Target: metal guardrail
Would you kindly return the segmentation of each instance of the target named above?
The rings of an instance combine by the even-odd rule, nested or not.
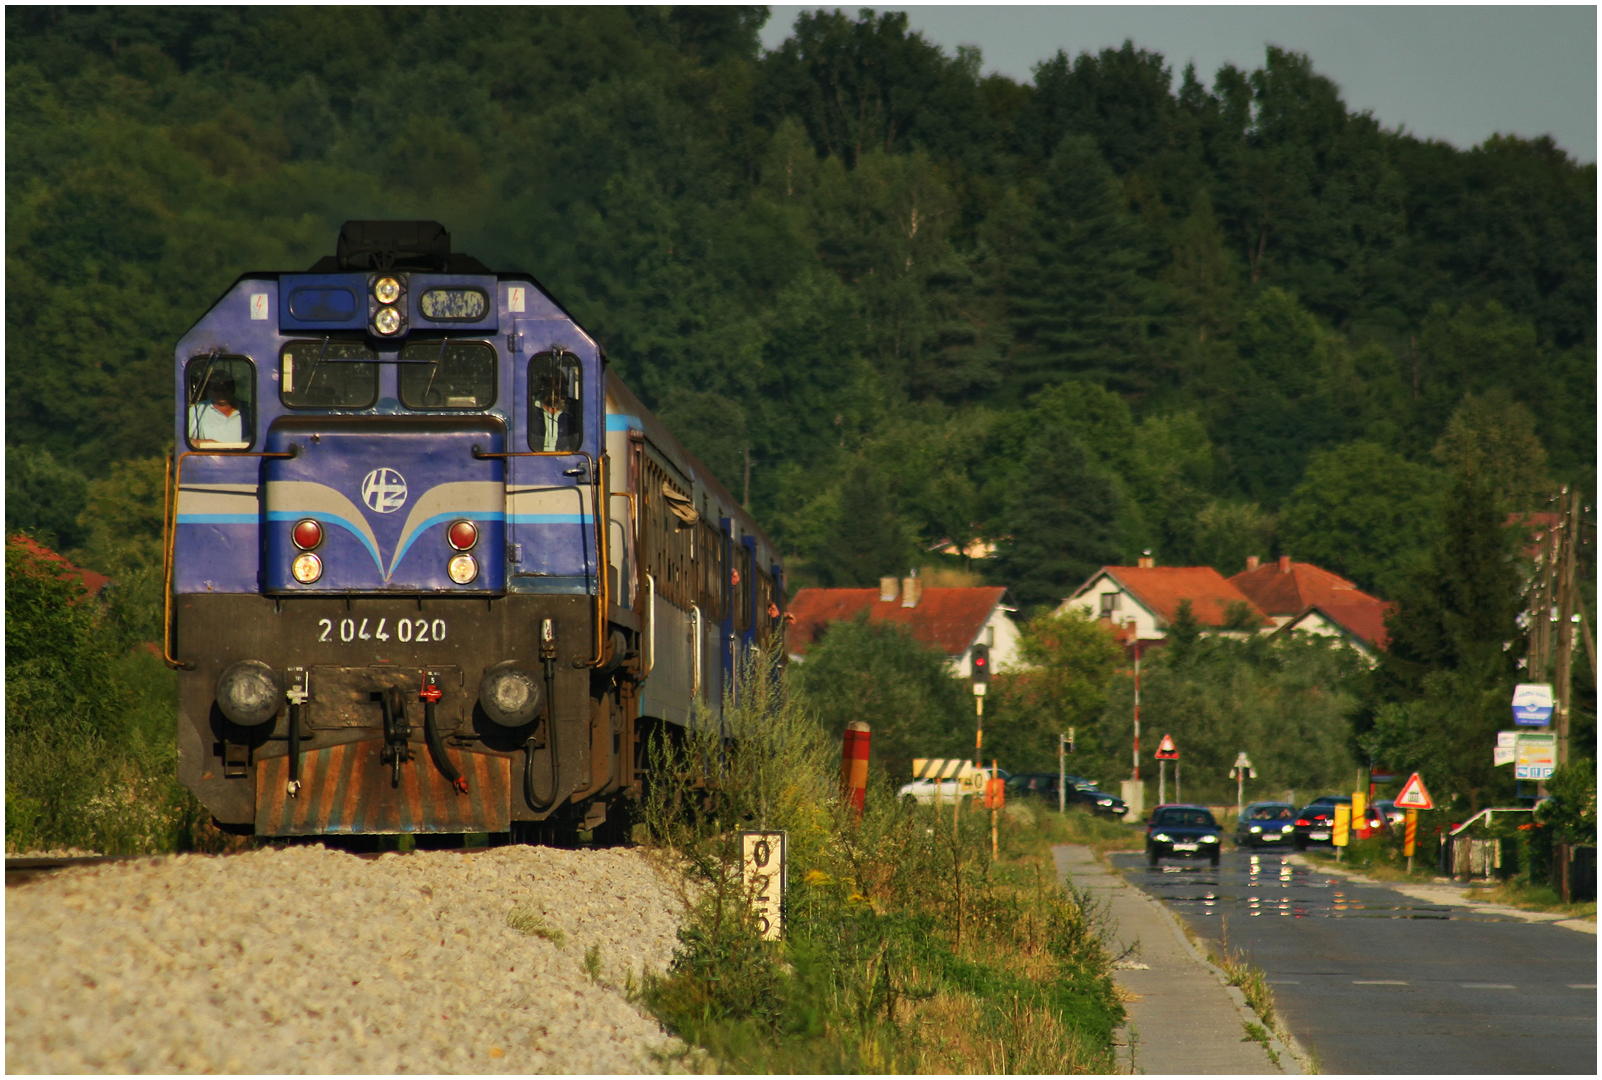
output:
[[[1488,827],[1492,822],[1492,815],[1499,813],[1533,813],[1533,808],[1527,807],[1519,807],[1517,808],[1487,808],[1482,810],[1463,823],[1454,828],[1448,833],[1448,837],[1454,837],[1468,829],[1483,816]]]

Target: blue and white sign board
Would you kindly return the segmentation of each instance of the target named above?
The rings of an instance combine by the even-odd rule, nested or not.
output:
[[[1497,743],[1493,752],[1493,766],[1500,766],[1514,763],[1516,755],[1517,738],[1521,733],[1517,731],[1498,731],[1497,736]]]
[[[1512,699],[1513,716],[1516,724],[1526,726],[1543,726],[1549,723],[1553,710],[1553,692],[1550,684],[1518,684]]]
[[[1556,736],[1549,733],[1523,732],[1518,734],[1514,762],[1516,780],[1545,780],[1552,776],[1556,763]]]

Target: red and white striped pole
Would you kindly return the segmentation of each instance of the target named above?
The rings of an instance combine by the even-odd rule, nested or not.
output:
[[[854,720],[848,724],[844,736],[842,758],[842,797],[853,809],[855,819],[860,821],[864,808],[871,734],[869,724]]]

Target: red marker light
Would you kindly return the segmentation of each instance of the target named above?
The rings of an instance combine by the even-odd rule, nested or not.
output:
[[[1298,819],[1294,822],[1296,826],[1306,827],[1310,825],[1310,822],[1306,819]]]
[[[452,548],[458,551],[467,551],[475,546],[478,538],[478,529],[471,521],[462,520],[456,522],[450,526],[447,536],[448,541]]]
[[[292,541],[300,550],[309,550],[317,547],[323,541],[323,529],[318,521],[311,519],[304,519],[297,523],[292,530]]]

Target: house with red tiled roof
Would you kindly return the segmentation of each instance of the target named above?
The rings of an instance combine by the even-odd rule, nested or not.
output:
[[[1146,640],[1164,639],[1182,604],[1188,600],[1193,615],[1208,632],[1246,635],[1256,632],[1249,626],[1266,627],[1271,623],[1252,600],[1211,567],[1156,567],[1148,556],[1136,566],[1104,566],[1055,610],[1058,615],[1077,610],[1116,625],[1125,626],[1133,619],[1136,639]]]
[[[1377,654],[1388,646],[1388,633],[1384,624],[1385,617],[1393,605],[1371,597],[1364,601],[1328,602],[1312,605],[1273,632],[1277,635],[1303,633],[1338,638],[1359,652],[1370,665],[1377,661]]]
[[[832,623],[865,616],[870,622],[903,625],[917,641],[943,652],[953,674],[968,674],[973,646],[982,643],[990,647],[992,671],[1018,665],[1020,632],[1010,616],[1016,609],[1008,603],[1003,587],[924,587],[919,577],[881,579],[880,588],[802,588],[790,601],[787,613],[795,618],[786,634],[791,659],[800,662]]]
[[[1371,660],[1389,644],[1383,621],[1391,604],[1358,589],[1352,582],[1312,564],[1294,561],[1288,556],[1281,556],[1276,562],[1262,563],[1255,557],[1249,557],[1247,569],[1229,579],[1273,621],[1276,632],[1301,632],[1342,638]]]

